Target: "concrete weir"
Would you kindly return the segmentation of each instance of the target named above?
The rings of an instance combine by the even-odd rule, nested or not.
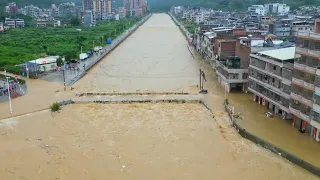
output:
[[[88,97],[76,98],[71,100],[72,103],[157,103],[161,102],[176,103],[198,103],[202,102],[202,100],[201,96],[197,95],[187,95],[189,96],[181,95],[154,95],[152,96],[106,96]]]

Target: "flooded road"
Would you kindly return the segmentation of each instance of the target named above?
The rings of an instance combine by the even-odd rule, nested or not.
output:
[[[153,16],[111,53],[101,60],[93,69],[89,71],[87,75],[74,85],[76,90],[82,92],[93,92],[114,91],[119,92],[152,91],[164,91],[189,90],[189,86],[194,86],[198,84],[198,74],[199,70],[197,62],[195,62],[187,48],[187,44],[184,37],[169,16],[165,15],[154,14]]]
[[[307,179],[311,180],[318,178],[264,149],[239,137],[236,133],[232,135],[229,130],[219,126],[210,116],[208,112],[199,104],[168,104],[164,103],[146,104],[76,104],[65,107],[62,112],[53,115],[49,112],[43,112],[20,119],[14,119],[8,120],[0,126],[0,179],[39,179],[43,180],[52,179],[119,179],[203,179],[260,179],[265,180],[269,179],[296,180]]]
[[[301,133],[291,125],[291,120],[284,120],[277,116],[273,118],[267,118],[264,113],[268,111],[266,107],[253,102],[253,95],[250,93],[246,94],[242,92],[234,92],[226,94],[230,104],[235,107],[235,113],[242,113],[244,119],[237,123],[242,126],[250,132],[271,143],[291,153],[320,168],[320,158],[314,158],[319,156],[320,148],[320,144],[308,135]],[[224,107],[222,106],[224,99],[224,89],[217,81],[216,75],[212,68],[202,60],[200,56],[196,55],[196,59],[205,71],[207,80],[204,85],[209,91],[209,93],[203,97],[213,110],[217,112],[224,112]]]
[[[47,111],[39,112],[24,116],[0,121],[0,179],[39,179],[43,180],[56,179],[64,180],[75,179],[162,179],[245,179],[252,180],[261,179],[298,180],[303,179],[314,180],[319,178],[301,168],[239,136],[229,123],[229,119],[222,106],[224,96],[221,86],[216,82],[214,73],[208,66],[193,59],[187,48],[185,39],[168,15],[162,14],[155,14],[131,36],[91,70],[85,77],[75,84],[75,91],[55,92],[55,88],[62,88],[61,84],[48,85],[40,81],[32,82],[34,86],[30,89],[35,94],[29,94],[19,100],[14,100],[20,110],[29,109],[38,109],[55,101],[72,97],[75,92],[100,92],[113,91],[124,92],[147,91],[179,91],[196,92],[198,80],[198,70],[200,66],[207,71],[207,81],[204,86],[210,91],[204,97],[214,111],[215,119],[199,104],[170,104],[166,103],[148,104],[75,104],[63,107],[62,112],[53,114]],[[232,102],[237,99],[236,95],[229,95]],[[244,99],[238,98],[245,103],[249,103]],[[6,104],[2,106],[8,108]]]

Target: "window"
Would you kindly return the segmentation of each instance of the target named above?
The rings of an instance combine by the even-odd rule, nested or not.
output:
[[[276,70],[276,66],[273,66],[273,70]]]
[[[243,73],[242,75],[242,79],[247,79],[248,78],[248,74],[247,73]]]

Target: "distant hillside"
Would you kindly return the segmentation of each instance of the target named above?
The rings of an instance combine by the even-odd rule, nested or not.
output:
[[[215,9],[226,10],[246,10],[248,6],[252,5],[253,4],[264,4],[272,2],[283,2],[290,5],[293,9],[300,7],[298,6],[307,5],[320,5],[320,0],[285,0],[281,1],[273,0],[148,0],[148,3],[152,11],[157,11],[166,10],[173,6],[183,5],[184,6],[199,6],[210,7]]]

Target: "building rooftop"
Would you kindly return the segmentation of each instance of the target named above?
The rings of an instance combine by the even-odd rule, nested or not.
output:
[[[57,59],[59,56],[50,56],[42,58],[41,58],[34,60],[29,61],[29,63],[35,63],[40,65],[42,64],[46,64],[55,63]]]
[[[295,47],[291,47],[287,48],[277,49],[264,51],[257,53],[265,56],[266,56],[283,61],[294,59],[296,57],[295,54]]]

